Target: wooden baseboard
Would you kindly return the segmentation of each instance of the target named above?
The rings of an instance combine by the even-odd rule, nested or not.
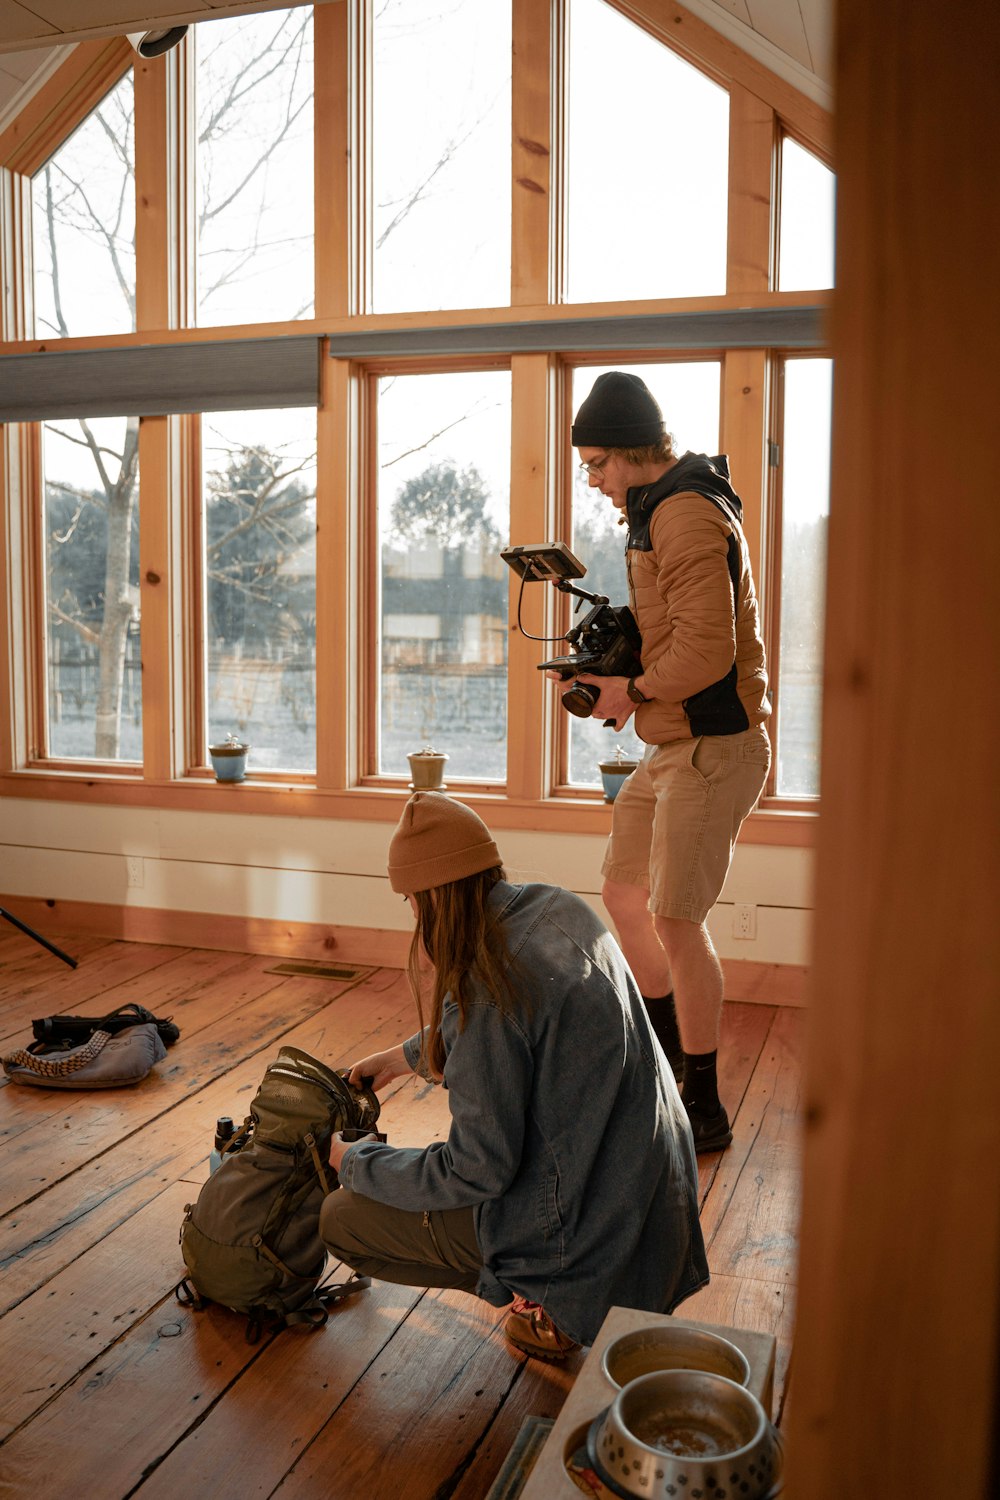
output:
[[[74,933],[97,935],[119,940],[310,959],[404,968],[408,958],[410,932],[321,925],[259,918],[50,899],[0,896],[0,905],[59,946]],[[806,1002],[808,969],[802,966],[724,959],[725,995],[731,1001],[802,1007]]]

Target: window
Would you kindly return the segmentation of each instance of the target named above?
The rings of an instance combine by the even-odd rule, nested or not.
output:
[[[835,181],[833,173],[815,156],[786,135],[781,144],[781,179],[778,286],[781,291],[832,287],[834,283],[834,215]]]
[[[46,752],[49,757],[137,763],[142,760],[142,709],[138,557],[139,521],[138,419],[103,419],[47,424],[43,432],[45,599]]]
[[[503,781],[506,775],[507,570],[498,555],[509,535],[510,375],[506,370],[384,376],[378,382],[378,535],[381,560],[375,770],[382,775],[408,774],[407,755],[429,746],[448,755],[448,779]]]
[[[510,302],[510,211],[511,16],[509,0],[456,0],[444,7],[436,0],[406,0],[406,4],[377,6],[374,19],[373,132],[373,306],[376,311],[504,305]]]
[[[7,558],[0,636],[11,709],[0,734],[0,791],[73,796],[73,772],[106,799],[169,807],[248,806],[208,782],[207,747],[233,733],[250,743],[253,808],[287,810],[283,782],[294,783],[297,812],[381,819],[411,779],[408,756],[429,746],[447,755],[446,782],[533,828],[603,829],[601,761],[643,751],[635,737],[565,713],[536,664],[567,649],[557,634],[580,620],[572,598],[539,589],[523,598],[524,639],[508,615],[518,582],[498,556],[504,545],[565,540],[587,565],[581,588],[621,606],[628,599],[623,533],[610,506],[570,463],[569,424],[596,376],[609,367],[638,370],[657,394],[680,451],[727,452],[745,507],[774,694],[772,798],[816,799],[830,385],[815,312],[833,278],[833,184],[824,119],[707,27],[682,26],[651,0],[569,0],[551,10],[519,0],[358,0],[357,4],[296,5],[194,25],[175,54],[139,68],[121,36],[72,49],[0,139],[4,351],[0,362],[0,496]],[[807,823],[781,814],[782,838]]]
[[[316,510],[315,415],[310,411],[215,413],[203,419],[203,553],[208,743],[222,742],[230,732],[251,743],[256,770],[313,771],[316,763]]]
[[[197,150],[197,297],[199,325],[300,318],[311,314],[314,306],[313,210],[313,57],[312,8],[308,6],[225,20],[194,28],[197,56],[198,145]]]
[[[135,219],[133,78],[129,71],[35,175],[32,186],[35,336],[75,336],[127,332],[135,329]]]
[[[570,83],[568,221],[568,296],[571,301],[699,296],[726,292],[728,151],[728,93],[600,0],[572,0],[570,15]]]
[[[819,763],[826,552],[829,497],[832,363],[829,359],[790,358],[785,361],[780,476],[780,623],[772,670],[777,672],[776,713],[776,790],[779,797],[817,797],[819,793]]]
[[[716,361],[634,365],[615,364],[614,369],[630,369],[643,378],[658,401],[679,455],[689,450],[712,455],[718,452],[720,397],[720,364]],[[580,586],[591,592],[608,597],[614,606],[628,603],[624,529],[619,527],[617,511],[577,466],[574,449],[573,530],[571,549],[589,569]],[[622,732],[604,728],[600,718],[582,719],[568,714],[568,782],[588,786],[600,783],[599,762],[614,758],[618,744],[631,760],[640,758],[645,746],[634,733],[632,719]],[[587,367],[573,371],[572,408],[576,412],[597,378],[609,367]],[[590,605],[581,603],[579,619]]]

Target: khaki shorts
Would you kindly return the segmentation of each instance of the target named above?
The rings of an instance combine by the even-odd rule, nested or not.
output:
[[[761,795],[770,766],[770,743],[763,725],[731,736],[706,736],[650,747],[614,800],[611,833],[601,873],[606,879],[648,888],[651,913],[703,923],[721,893],[741,825]]]

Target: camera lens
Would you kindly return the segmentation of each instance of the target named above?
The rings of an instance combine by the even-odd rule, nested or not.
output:
[[[600,694],[599,688],[593,684],[575,683],[573,687],[567,690],[562,696],[562,705],[569,712],[579,717],[590,717]]]

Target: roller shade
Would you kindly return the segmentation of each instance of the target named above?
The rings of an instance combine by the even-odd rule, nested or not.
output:
[[[462,353],[474,354],[611,350],[680,349],[688,350],[745,347],[824,348],[823,309],[815,305],[780,308],[742,309],[656,315],[587,318],[413,328],[334,334],[329,337],[329,353],[336,358],[355,360]]]
[[[294,336],[286,338],[234,340],[79,351],[52,350],[0,357],[0,421],[29,421],[79,417],[149,415],[318,405],[320,340],[315,336]]]

